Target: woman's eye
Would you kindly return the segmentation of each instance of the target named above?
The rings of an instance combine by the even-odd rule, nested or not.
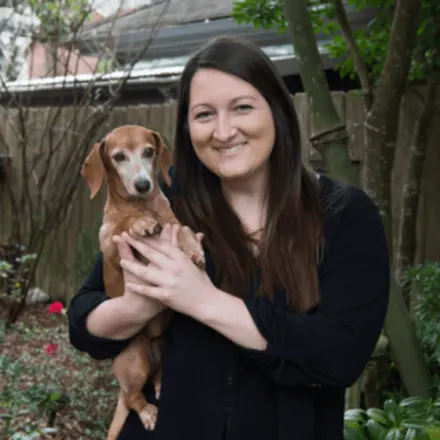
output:
[[[246,112],[252,110],[253,107],[249,105],[245,104],[242,104],[236,107],[236,109],[237,111],[242,112]]]
[[[143,153],[143,157],[146,158],[151,158],[154,154],[154,149],[152,148],[146,148]]]
[[[204,119],[210,116],[211,114],[212,113],[208,111],[204,111],[204,112],[197,113],[196,118],[197,119]]]
[[[113,155],[113,159],[117,162],[121,162],[125,160],[126,158],[125,154],[123,152],[119,152]]]

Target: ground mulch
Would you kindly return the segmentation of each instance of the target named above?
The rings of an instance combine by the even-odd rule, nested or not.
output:
[[[53,377],[71,401],[57,413],[52,427],[57,429],[55,433],[41,435],[39,439],[61,440],[104,439],[106,426],[113,410],[113,405],[117,395],[117,390],[109,362],[97,362],[73,348],[68,341],[66,316],[49,314],[47,304],[26,308],[11,330],[4,332],[0,341],[0,358],[19,361],[25,367],[18,380],[14,381],[14,389],[20,390],[33,386],[37,383],[49,383]],[[0,414],[5,410],[1,408],[1,395],[10,377],[6,377],[0,367]],[[15,420],[22,425],[35,420],[36,415],[31,413]],[[0,440],[10,440],[4,432],[4,424],[0,418]],[[6,308],[0,305],[0,319],[4,324]],[[31,367],[39,368],[39,375],[28,374],[27,369]],[[57,348],[51,355],[47,353],[48,344],[56,344]],[[47,420],[41,417],[40,428],[48,427]]]

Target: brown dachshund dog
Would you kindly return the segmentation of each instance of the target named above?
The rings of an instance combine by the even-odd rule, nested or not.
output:
[[[155,177],[157,168],[159,168],[166,184],[170,187],[171,181],[167,171],[171,163],[171,154],[159,134],[141,126],[127,125],[115,129],[108,134],[102,142],[96,143],[86,159],[81,172],[91,190],[91,198],[95,197],[106,177],[107,195],[102,226],[99,233],[100,247],[103,254],[103,275],[106,294],[111,298],[124,295],[124,280],[118,251],[112,240],[113,236],[129,230],[142,237],[160,234],[164,223],[179,224],[171,209],[169,201],[162,192]],[[167,309],[150,321],[147,325],[132,341],[129,346],[113,360],[113,371],[120,385],[120,392],[114,416],[107,435],[107,440],[116,440],[124,423],[130,409],[136,411],[147,430],[154,429],[157,416],[157,407],[147,402],[142,392],[143,387],[148,378],[152,378],[157,398],[159,397],[161,380],[160,351],[161,336],[170,318],[171,311]],[[205,268],[205,258],[199,237],[186,227],[179,231],[179,246],[199,268]],[[139,254],[134,252],[135,257],[140,258]]]

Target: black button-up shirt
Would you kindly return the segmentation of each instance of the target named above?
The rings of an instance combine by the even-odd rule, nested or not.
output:
[[[269,343],[265,351],[249,350],[235,344],[212,329],[185,315],[176,313],[166,331],[164,339],[162,388],[160,402],[155,401],[152,384],[145,385],[145,392],[150,402],[160,405],[155,432],[146,432],[135,413],[130,413],[120,437],[121,440],[343,440],[344,389],[354,383],[363,370],[371,355],[384,322],[388,302],[389,280],[389,255],[380,217],[372,201],[359,189],[347,187],[344,202],[337,210],[334,205],[326,208],[325,225],[325,247],[319,270],[321,303],[312,313],[296,314],[287,310],[285,292],[277,292],[273,302],[250,295],[244,301],[259,330]],[[128,345],[129,340],[122,341],[96,337],[88,333],[85,323],[87,315],[100,303],[107,300],[103,284],[101,254],[77,295],[73,297],[68,310],[70,341],[78,349],[97,359],[113,358]],[[322,200],[327,202],[336,185],[331,179],[321,176],[320,180]],[[207,252],[207,272],[212,276],[214,269]]]

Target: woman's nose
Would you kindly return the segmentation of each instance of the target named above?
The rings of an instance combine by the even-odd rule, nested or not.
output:
[[[218,115],[216,121],[216,125],[214,130],[213,137],[217,140],[221,142],[225,142],[232,138],[235,134],[237,130],[234,123],[228,115]]]

